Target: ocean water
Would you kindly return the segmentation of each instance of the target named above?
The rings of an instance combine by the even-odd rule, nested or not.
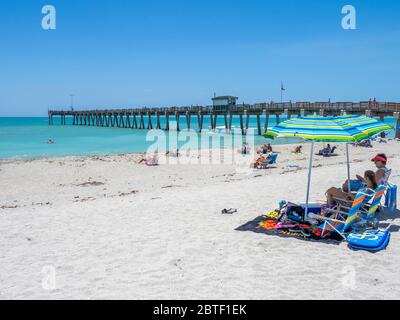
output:
[[[176,132],[176,122],[170,119],[170,132],[158,132],[158,136],[154,137],[154,130],[150,135],[148,130],[100,127],[72,126],[69,118],[65,126],[60,125],[59,119],[54,116],[54,125],[49,126],[47,117],[0,117],[0,159],[28,159],[45,157],[66,156],[97,155],[132,153],[146,152],[157,143],[158,151],[179,149],[184,145],[194,149],[198,148],[239,146],[244,139],[259,145],[267,141],[276,144],[297,143],[299,139],[285,139],[267,140],[256,134],[243,137],[239,134],[226,135],[224,127],[224,120],[221,116],[217,122],[217,129],[215,133],[211,132],[211,123],[208,117],[204,117],[203,134],[192,134],[190,140],[186,129],[186,119],[182,116],[180,123],[181,132]],[[256,117],[250,117],[249,128],[256,132]],[[232,129],[239,129],[239,117],[233,117]],[[192,129],[197,130],[197,117],[192,117],[191,122]],[[396,121],[392,118],[386,118],[385,121],[394,126]],[[269,126],[276,125],[275,117],[270,117]],[[54,144],[46,144],[49,139],[54,140]],[[165,127],[165,120],[161,119],[161,126]],[[261,123],[264,124],[265,118],[261,117]],[[147,118],[144,123],[147,127]],[[153,119],[153,126],[156,120]]]

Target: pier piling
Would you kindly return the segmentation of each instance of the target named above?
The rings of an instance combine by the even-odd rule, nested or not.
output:
[[[264,129],[264,133],[267,133],[268,129],[269,119],[269,115],[270,115],[268,111],[265,111],[265,117],[266,115]]]
[[[202,115],[201,111],[199,111],[197,116],[198,118],[198,128],[199,132],[202,132],[203,122],[203,113]]]
[[[186,112],[186,119],[187,129],[190,130],[191,128],[191,116],[190,112]]]
[[[169,131],[170,128],[169,123],[169,113],[167,112],[165,112],[166,124],[165,130],[168,131]]]

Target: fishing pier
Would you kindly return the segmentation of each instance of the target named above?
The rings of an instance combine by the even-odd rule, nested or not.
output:
[[[193,106],[158,108],[137,108],[105,109],[69,110],[48,110],[48,125],[54,125],[54,117],[60,117],[60,125],[111,127],[149,130],[153,129],[170,130],[170,120],[177,122],[174,130],[191,129],[195,121],[197,125],[196,129],[200,132],[205,128],[205,120],[214,131],[217,126],[217,119],[223,119],[226,132],[231,132],[233,116],[239,117],[240,128],[243,135],[247,134],[251,117],[255,118],[257,123],[256,131],[260,136],[267,131],[269,119],[274,116],[278,124],[283,116],[289,118],[293,115],[314,115],[329,116],[349,114],[362,114],[372,117],[379,117],[382,121],[386,117],[393,117],[397,120],[396,125],[396,138],[400,138],[400,103],[386,102],[375,102],[368,101],[364,102],[304,102],[268,103],[231,105]],[[186,126],[182,127],[181,121],[182,117]]]

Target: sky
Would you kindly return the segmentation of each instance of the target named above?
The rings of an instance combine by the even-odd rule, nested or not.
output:
[[[383,101],[400,101],[400,1],[396,0],[279,0],[45,0],[0,0],[0,116],[46,116],[48,109],[67,109],[70,105],[70,94],[74,94],[74,109],[161,106],[209,105],[214,94],[239,96],[239,102],[254,103],[280,100],[281,80],[285,86],[284,101],[363,101],[373,98]],[[56,10],[56,30],[42,29],[43,5],[53,5]],[[342,29],[343,5],[353,5],[356,10],[356,30]]]

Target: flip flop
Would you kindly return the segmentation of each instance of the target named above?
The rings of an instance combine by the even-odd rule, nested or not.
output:
[[[237,212],[237,209],[230,208],[228,209],[224,209],[220,212],[223,214],[232,214]]]

